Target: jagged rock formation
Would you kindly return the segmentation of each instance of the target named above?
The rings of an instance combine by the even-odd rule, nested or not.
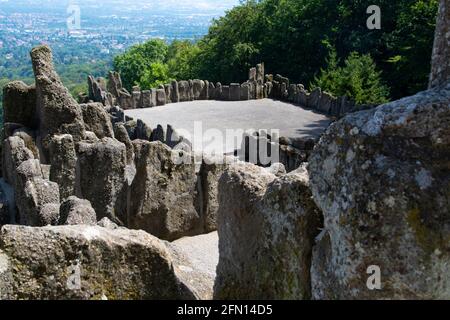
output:
[[[367,111],[348,116],[331,126],[311,155],[309,168],[314,198],[325,215],[325,230],[314,252],[313,277],[313,294],[316,299],[379,298],[450,298],[449,260],[448,249],[450,245],[449,221],[450,155],[450,84],[445,89],[428,91]],[[382,269],[383,289],[371,291],[366,288],[367,268],[371,265],[377,265]]]
[[[50,143],[50,156],[51,162],[49,179],[54,182],[58,183],[61,197],[63,199],[75,194],[77,163],[77,157],[75,149],[75,144],[72,136],[68,134],[63,135],[54,135]]]
[[[197,212],[199,212],[201,223],[205,232],[210,232],[218,229],[217,221],[219,208],[219,180],[225,170],[236,161],[234,157],[224,156],[211,156],[205,155],[202,160],[198,176],[200,189],[199,188],[196,200]]]
[[[136,177],[131,186],[132,199],[130,205],[130,227],[142,229],[162,239],[173,240],[185,235],[191,235],[198,233],[199,223],[199,217],[194,205],[197,178],[195,171],[195,164],[192,156],[181,151],[173,151],[167,146],[160,142],[152,142],[138,140],[133,141],[136,159]]]
[[[218,229],[220,255],[213,297],[225,299],[329,299],[450,298],[450,125],[450,83],[445,61],[450,60],[448,45],[448,1],[441,1],[429,90],[373,109],[350,114],[354,105],[345,98],[336,98],[317,88],[311,93],[280,75],[265,75],[263,63],[251,69],[247,83],[225,85],[196,80],[174,82],[148,91],[135,87],[131,94],[123,89],[118,73],[110,73],[109,80],[89,78],[89,97],[83,97],[85,104],[77,104],[62,85],[52,65],[50,49],[42,45],[31,52],[36,81],[35,87],[16,82],[5,87],[5,118],[2,163],[4,178],[0,180],[0,224],[17,223],[31,226],[3,226],[0,233],[0,299],[211,299],[214,276],[216,233],[167,243],[154,237],[172,240]],[[123,109],[203,99],[244,100],[270,97],[296,103],[336,117],[347,115],[330,127],[313,150],[314,141],[296,141],[270,136],[264,131],[248,133],[244,144],[259,141],[280,151],[282,164],[262,164],[265,168],[242,162],[232,164],[205,160],[197,165],[188,141],[177,134],[174,128],[158,126],[153,130],[139,120],[124,116]],[[368,270],[375,266],[381,270],[380,288],[370,288]],[[309,158],[308,173],[304,166],[286,175]],[[118,225],[146,230],[133,232]]]
[[[450,77],[444,71],[450,56],[448,34],[441,33],[448,28],[448,1],[442,0],[440,10],[440,18],[437,28],[432,70],[442,70],[431,76],[432,89],[370,110],[349,115],[331,126],[316,147],[310,159],[309,171],[314,199],[323,212],[325,229],[320,236],[313,252],[312,283],[313,297],[317,299],[384,299],[388,298],[415,299],[446,299],[450,298],[449,256],[450,240],[450,193]],[[369,290],[366,284],[368,268],[373,265],[381,269],[381,290]]]
[[[78,144],[79,186],[82,198],[89,200],[92,204],[97,214],[97,218],[100,219],[107,217],[116,222],[125,223],[126,219],[126,175],[127,157],[126,146],[117,140],[110,138],[105,138],[95,142],[82,142]]]
[[[38,112],[40,127],[40,135],[44,149],[44,153],[48,151],[48,144],[52,136],[56,134],[71,134],[75,142],[82,141],[85,137],[85,131],[82,112],[80,107],[63,85],[53,66],[51,49],[46,46],[40,46],[35,48],[31,52],[31,56],[36,83],[36,104]]]
[[[237,163],[226,169],[220,180],[219,191],[219,207],[218,226],[220,255],[214,292],[214,297],[220,299],[310,299],[310,276],[311,254],[314,238],[319,233],[320,217],[318,210],[311,198],[311,193],[308,187],[308,176],[304,168],[290,174],[278,178],[267,170],[248,163]]]
[[[197,178],[193,164],[178,177],[174,173],[165,171],[171,159],[166,157],[179,143],[183,142],[182,149],[190,150],[185,141],[170,125],[166,130],[160,126],[153,130],[140,120],[126,119],[122,109],[113,105],[127,99],[127,91],[123,89],[119,74],[111,72],[108,83],[105,79],[89,77],[89,98],[101,101],[81,104],[76,103],[62,84],[53,67],[51,51],[46,45],[34,48],[31,53],[37,84],[35,89],[16,81],[5,87],[5,101],[8,112],[5,125],[5,140],[3,144],[3,170],[5,174],[5,182],[13,187],[15,198],[14,203],[4,201],[9,217],[2,216],[2,220],[9,221],[17,206],[17,219],[19,223],[32,226],[44,226],[48,224],[95,224],[97,220],[107,217],[118,224],[147,230],[169,240],[204,232],[203,226],[198,223],[198,214],[195,208],[194,200],[197,188]],[[148,173],[139,170],[139,174],[145,174],[147,180],[156,182],[155,177],[166,177],[169,182],[169,190],[159,190],[156,183],[154,191],[136,188],[144,176],[136,178],[136,168],[148,160],[135,156],[134,138],[144,141],[160,141],[171,145],[152,150],[151,159],[164,159],[162,165],[153,167]],[[139,211],[132,206],[131,198],[156,205],[163,219],[169,217],[166,228],[160,226],[158,220],[151,215],[136,218]],[[187,193],[176,198],[186,200],[177,204],[169,196],[178,192]],[[155,90],[155,103],[165,103],[165,99],[157,99],[165,89]],[[135,94],[141,88],[134,88]],[[40,115],[35,119],[30,115]],[[167,93],[172,96],[172,89]],[[169,207],[170,213],[164,212]]]
[[[91,203],[88,200],[80,199],[74,196],[71,196],[65,200],[61,203],[60,210],[60,218],[59,225],[97,225],[97,220],[96,213],[92,207]]]
[[[110,223],[102,221],[102,225],[110,227],[90,226],[85,225],[35,228],[16,226],[6,226],[2,228],[0,235],[0,299],[127,299],[193,299],[208,298],[211,294],[212,288],[208,280],[203,280],[202,270],[191,265],[188,258],[166,243],[142,231],[135,231],[116,227]],[[189,268],[191,272],[187,273],[182,271]]]
[[[80,106],[83,114],[83,118],[86,131],[90,131],[94,133],[100,139],[107,137],[113,138],[114,134],[112,125],[109,114],[107,113],[102,104],[98,103],[89,103],[87,104],[81,104]]]
[[[4,98],[3,108],[4,112],[3,119],[4,123],[17,123],[29,128],[35,128],[37,123],[36,114],[36,90],[35,86],[29,86],[19,80],[8,84],[3,88]]]

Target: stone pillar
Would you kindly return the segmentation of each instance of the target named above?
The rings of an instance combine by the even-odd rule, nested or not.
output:
[[[450,5],[450,1],[446,0],[441,0],[440,3],[436,29],[432,59],[432,66],[429,85],[430,89],[436,87],[442,86],[446,84],[450,77]]]

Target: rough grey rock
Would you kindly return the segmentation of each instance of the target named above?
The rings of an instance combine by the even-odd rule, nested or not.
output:
[[[240,88],[240,100],[250,100],[250,88],[248,83],[246,82],[247,83],[243,83]]]
[[[256,90],[255,91],[256,99],[263,99],[264,97],[264,90],[263,92],[264,86],[259,82],[258,82],[254,84],[256,85],[255,86]]]
[[[216,100],[220,100],[222,97],[222,84],[219,82],[217,82],[215,86],[215,98]]]
[[[188,278],[193,285],[192,289],[201,300],[209,300],[213,299],[213,289],[216,276],[216,269],[219,257],[218,248],[218,236],[216,231],[211,233],[192,237],[185,237],[170,243],[170,247],[174,250],[177,264],[179,266],[178,271],[179,277]]]
[[[106,105],[107,103],[106,90],[104,82],[104,79],[96,79],[92,76],[88,76],[88,100],[95,102],[101,103],[102,105]]]
[[[85,126],[86,131],[90,131],[95,133],[97,137],[101,139],[105,137],[114,137],[114,134],[110,117],[106,111],[103,105],[99,103],[89,103],[80,105],[83,114],[83,118]]]
[[[61,200],[75,194],[76,179],[77,157],[75,149],[75,144],[71,135],[66,134],[64,135],[56,135],[51,139],[50,146],[50,180],[57,183],[58,182]]]
[[[71,134],[75,141],[83,140],[85,136],[85,130],[81,108],[62,83],[53,66],[51,49],[47,46],[38,46],[31,51],[31,58],[36,81],[37,105],[40,123],[40,133],[43,139],[43,144],[44,148],[54,134]]]
[[[208,80],[204,80],[205,85],[201,95],[201,99],[203,100],[207,100],[210,99],[210,94],[209,90],[210,86],[210,82]]]
[[[194,235],[198,228],[200,220],[194,206],[196,180],[195,165],[191,155],[185,155],[182,151],[176,150],[172,151],[169,147],[160,142],[149,142],[141,140],[134,140],[133,144],[135,148],[136,176],[131,186],[130,215],[130,228],[142,229],[162,239],[169,240],[174,240],[183,236]],[[185,161],[177,163],[178,159]]]
[[[170,98],[172,103],[176,103],[180,102],[180,94],[179,90],[178,83],[177,81],[172,81],[171,85],[172,87],[170,93],[171,91],[171,96]]]
[[[16,170],[19,165],[23,162],[27,160],[34,159],[32,151],[27,148],[24,141],[20,137],[14,136],[16,137],[10,137],[4,140],[3,144],[2,153],[3,160],[2,161],[2,170],[5,181],[15,187],[16,181]]]
[[[230,100],[230,87],[225,85],[221,87],[221,100],[228,101]]]
[[[60,212],[59,225],[96,225],[97,223],[96,213],[91,204],[88,200],[80,199],[74,196],[71,196],[62,202],[60,208]]]
[[[20,81],[15,81],[7,84],[3,89],[3,123],[19,123],[26,127],[33,129],[37,129],[36,98],[36,90],[35,86],[29,86]]]
[[[79,170],[79,179],[81,194],[81,198],[89,200],[95,210],[98,220],[107,217],[115,222],[119,221],[123,222],[126,221],[126,195],[125,190],[126,184],[125,171],[127,160],[127,153],[125,144],[111,138],[105,138],[94,143],[80,142],[77,147]]]
[[[136,134],[136,138],[139,139],[150,141],[152,132],[152,128],[148,127],[146,123],[139,119],[137,121]]]
[[[168,104],[173,102],[171,100],[172,96],[172,85],[170,84],[165,84],[164,87],[165,92],[166,96],[166,103]]]
[[[132,91],[133,107],[134,109],[141,108],[142,108],[141,101],[141,91],[134,91],[134,90]]]
[[[130,139],[133,140],[137,139],[137,121],[133,120],[129,120],[124,123],[124,126],[126,129]]]
[[[450,219],[450,192],[450,83],[444,89],[427,91],[369,110],[348,115],[330,127],[315,148],[310,158],[309,169],[314,200],[324,213],[325,229],[313,253],[312,281],[313,298],[319,299],[450,299]],[[369,290],[366,284],[369,277],[366,270],[373,265],[381,269],[381,290]]]
[[[257,75],[257,71],[256,68],[250,68],[249,73],[249,81],[256,81],[257,79],[256,80]]]
[[[108,85],[107,90],[111,93],[112,93],[115,98],[116,96],[116,98],[120,96],[122,91],[123,91],[123,87],[120,75],[116,72],[110,71],[108,75]]]
[[[183,102],[190,101],[190,93],[189,82],[187,81],[180,81],[178,82],[179,94],[179,102]]]
[[[267,169],[269,172],[278,177],[280,177],[286,174],[287,173],[285,167],[282,163],[273,163],[270,168]]]
[[[436,87],[445,86],[450,78],[450,7],[450,3],[446,0],[441,0],[440,3],[435,36],[432,59],[432,70],[431,70],[429,86],[431,88]]]
[[[90,142],[95,142],[99,140],[99,139],[94,132],[88,131],[86,131],[85,137],[85,141]]]
[[[57,225],[60,217],[60,204],[58,203],[50,203],[43,205],[43,206],[40,211],[39,216],[40,219],[39,226],[56,225]]]
[[[117,103],[119,104],[121,108],[125,110],[134,109],[134,100],[132,94],[129,93],[124,89],[120,91],[120,94],[118,98],[117,96]]]
[[[165,143],[167,138],[165,129],[160,125],[159,124],[155,130],[153,130],[150,141],[159,141]]]
[[[311,298],[310,283],[311,250],[320,225],[320,216],[317,208],[312,200],[307,173],[305,169],[277,178],[262,168],[246,163],[238,163],[229,167],[221,177],[219,187],[219,218],[218,222],[219,244],[219,261],[214,292],[214,299],[307,299]]]
[[[165,142],[170,148],[174,148],[179,144],[185,141],[184,137],[180,136],[176,131],[171,125],[167,125],[166,137]]]
[[[319,112],[323,112],[325,114],[330,114],[334,104],[336,103],[337,99],[330,94],[326,92],[322,92],[320,99],[316,108]]]
[[[116,106],[111,106],[113,107],[106,107],[106,111],[110,114],[112,123],[114,124],[120,122],[125,122],[125,116],[124,112],[120,107]]]
[[[38,228],[32,228],[20,226],[6,226],[1,229],[0,237],[0,299],[57,299],[108,300],[193,299],[203,298],[200,294],[208,295],[201,290],[207,286],[210,280],[202,280],[204,271],[196,269],[181,252],[177,252],[166,243],[142,231],[134,231],[122,228],[112,230],[98,226],[58,226]],[[205,285],[196,281],[207,281]]]
[[[202,162],[199,172],[199,189],[197,200],[197,210],[199,213],[202,220],[203,229],[205,233],[211,232],[217,230],[217,219],[219,207],[219,189],[218,191],[219,179],[227,167],[236,161],[236,158],[224,156],[214,156],[203,155]]]
[[[260,84],[264,83],[265,77],[265,68],[264,63],[261,63],[256,66],[256,79]]]
[[[319,106],[322,94],[322,92],[320,88],[316,88],[311,92],[309,97],[308,99],[308,103],[307,107],[311,108],[316,110],[318,107]]]
[[[41,169],[43,177],[45,178],[43,179],[50,180],[50,170],[51,165],[40,164]]]
[[[134,162],[134,149],[127,131],[123,123],[116,123],[114,126],[114,130],[115,138],[126,146],[127,162],[128,165]]]
[[[240,84],[236,83],[231,83],[230,86],[230,101],[239,101],[241,98],[241,89]]]
[[[204,100],[205,98],[204,92],[205,88],[205,81],[196,79],[192,81],[193,88],[192,86],[193,94],[194,101],[195,100]]]
[[[152,98],[152,92],[149,90],[144,90],[143,92],[142,90],[140,106],[142,108],[147,108],[154,107],[153,101]]]
[[[194,91],[194,81],[192,80],[190,80],[188,81],[189,85],[189,89],[190,101],[194,101],[195,100]]]
[[[21,138],[25,143],[25,145],[31,152],[32,150],[33,156],[37,159],[41,158],[40,157],[40,153],[38,148],[36,144],[35,132],[32,131],[24,127],[21,128],[17,129],[16,129],[13,134],[12,136],[16,136]]]
[[[166,100],[166,94],[164,89],[157,89],[156,92],[156,106],[161,106],[165,105],[167,101]]]
[[[119,226],[106,217],[98,221],[97,225],[104,228],[111,230],[115,230],[119,228]]]
[[[41,226],[47,224],[46,219],[40,216],[42,208],[47,204],[59,204],[60,200],[59,188],[57,183],[52,182],[43,178],[42,170],[38,159],[32,159],[23,162],[17,169],[17,174],[16,183],[14,187],[16,202],[18,210],[20,224],[31,226]]]

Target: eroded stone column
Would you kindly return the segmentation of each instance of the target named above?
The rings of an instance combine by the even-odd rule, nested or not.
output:
[[[432,68],[431,70],[429,88],[444,86],[450,77],[450,4],[450,0],[441,0],[440,3],[436,29],[434,45],[432,57]]]

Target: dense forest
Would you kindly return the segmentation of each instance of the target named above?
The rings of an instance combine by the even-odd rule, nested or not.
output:
[[[138,84],[144,87],[153,86],[172,78],[180,79],[199,78],[227,82],[246,81],[248,68],[262,61],[266,63],[266,72],[279,73],[309,87],[321,86],[335,95],[348,95],[360,103],[385,101],[409,95],[426,88],[428,79],[438,1],[434,0],[275,0],[248,0],[231,10],[223,17],[214,21],[207,35],[196,43],[177,41],[169,45],[159,40],[154,40],[135,46],[125,53],[116,57],[114,61],[115,69],[122,73],[127,87]],[[373,3],[381,7],[381,30],[368,30],[366,22],[368,18],[367,9]]]

